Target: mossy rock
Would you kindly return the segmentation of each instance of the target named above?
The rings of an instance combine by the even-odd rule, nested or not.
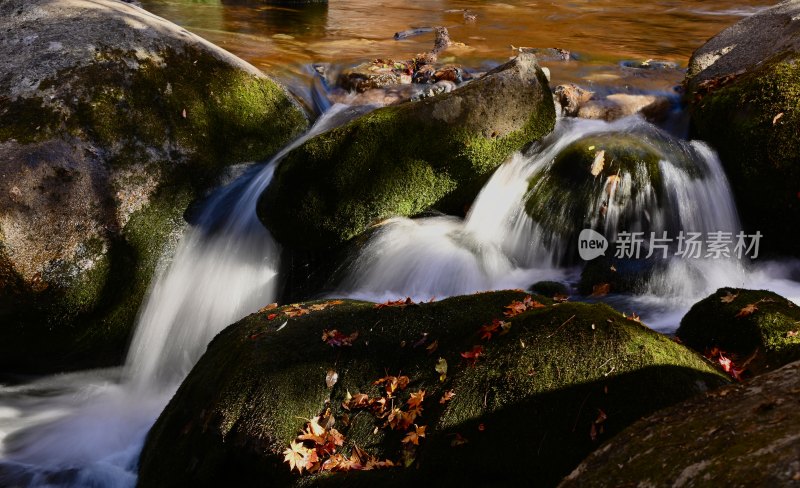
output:
[[[736,199],[739,212],[745,226],[750,233],[760,231],[764,236],[761,247],[763,252],[797,255],[800,230],[795,223],[800,221],[800,41],[795,20],[800,13],[800,6],[795,2],[784,2],[741,21],[718,34],[695,52],[690,63],[686,81],[693,136],[707,141],[718,151]]]
[[[645,291],[651,279],[656,272],[664,270],[669,263],[663,260],[655,259],[622,259],[610,256],[612,252],[607,252],[609,257],[601,256],[589,261],[584,265],[577,288],[579,293],[583,295],[590,295],[596,291],[596,287],[608,285],[606,292],[621,293],[641,293]]]
[[[623,133],[598,133],[583,137],[573,142],[557,155],[549,169],[539,172],[530,180],[526,208],[527,213],[544,228],[546,240],[576,242],[578,234],[583,228],[603,228],[606,220],[606,211],[613,206],[621,209],[618,224],[619,229],[632,229],[642,218],[631,203],[636,200],[657,201],[661,196],[663,186],[658,162],[664,158],[663,153],[656,142],[645,134]]]
[[[748,369],[757,374],[766,370],[776,368],[800,358],[800,308],[792,302],[770,291],[721,288],[712,295],[695,304],[683,318],[676,334],[686,345],[700,352],[707,352],[715,347],[734,356],[735,362],[741,364],[751,359],[748,364]],[[740,312],[750,305],[756,305],[752,313]]]
[[[11,0],[0,5],[0,29],[9,33],[0,45],[0,119],[0,165],[4,166],[0,189],[0,368],[17,371],[50,370],[120,363],[135,316],[160,257],[177,240],[184,225],[182,214],[192,200],[205,194],[231,164],[266,159],[307,127],[305,114],[284,89],[250,65],[173,24],[123,2],[104,0],[55,2]]]
[[[277,169],[273,181],[262,195],[258,208],[260,219],[279,241],[297,249],[322,249],[336,246],[360,234],[371,225],[392,216],[413,216],[431,207],[460,212],[471,202],[493,171],[514,152],[541,138],[554,128],[555,110],[546,78],[532,55],[521,55],[478,79],[449,93],[419,101],[378,109],[347,124],[314,137],[288,154]]]
[[[570,293],[569,287],[563,283],[554,281],[539,281],[530,286],[530,290],[531,292],[551,298],[558,296],[568,296]]]
[[[800,423],[800,411],[797,407],[797,392],[800,387],[800,362],[795,362],[780,369],[763,375],[743,385],[731,385],[661,411],[630,426],[593,453],[560,484],[559,488],[616,486],[623,487],[674,486],[692,487],[719,486],[740,486],[785,487],[796,486],[798,482],[800,447],[797,427]]]
[[[503,317],[506,306],[527,296],[518,290],[477,294],[412,306],[376,308],[373,303],[350,301],[289,319],[287,307],[253,314],[223,331],[215,338],[150,431],[140,459],[139,486],[146,488],[162,486],[405,486],[422,483],[427,486],[553,486],[598,444],[641,416],[729,381],[696,353],[601,304],[561,303],[534,295],[541,305],[509,319],[510,329],[487,342],[478,337],[481,326]],[[342,404],[349,392],[378,396],[381,388],[372,383],[388,374],[409,376],[409,388],[396,394],[398,404],[406,401],[411,391],[425,390],[424,410],[415,423],[427,426],[427,433],[406,468],[344,473],[304,475],[290,472],[282,454],[307,420],[330,409],[347,441],[342,449],[347,455],[356,446],[380,458],[398,460],[403,433],[380,428],[383,423],[370,414],[351,411],[349,427],[344,424]],[[321,340],[324,329],[359,334],[351,347],[332,347]],[[460,355],[481,343],[485,354],[472,365]],[[444,382],[435,368],[441,357],[449,366]],[[330,390],[325,384],[328,371],[336,371],[339,379]],[[456,397],[442,405],[440,398],[452,388]],[[426,348],[435,340],[439,347],[430,355]],[[465,445],[452,445],[460,437],[469,440]]]

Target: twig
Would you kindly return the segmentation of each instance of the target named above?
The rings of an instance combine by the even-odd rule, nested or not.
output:
[[[553,331],[550,335],[546,336],[546,339],[548,339],[554,335],[562,328],[573,319],[577,316],[573,314],[573,315],[560,325],[557,329]]]

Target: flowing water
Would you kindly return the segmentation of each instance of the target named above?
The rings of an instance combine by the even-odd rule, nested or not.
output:
[[[57,375],[0,386],[0,486],[130,487],[135,484],[137,459],[147,430],[216,332],[275,299],[280,282],[277,246],[255,216],[255,202],[270,180],[280,154],[267,164],[252,167],[208,197],[174,253],[164,257],[163,271],[155,277],[141,312],[125,367]],[[295,93],[306,94],[314,78],[311,63],[351,64],[377,57],[405,58],[431,48],[430,34],[394,41],[393,33],[416,27],[447,26],[453,39],[467,46],[449,51],[444,60],[480,70],[513,55],[512,46],[565,48],[573,52],[571,61],[548,63],[555,83],[576,82],[602,90],[670,93],[683,76],[681,68],[649,71],[626,68],[625,60],[660,59],[684,66],[692,50],[724,27],[772,1],[678,0],[653,2],[576,0],[567,2],[421,0],[417,2],[346,0],[301,8],[277,7],[246,0],[141,0],[144,7],[190,29],[284,80]],[[735,231],[740,227],[728,185],[715,154],[701,142],[687,142],[635,117],[612,123],[561,119],[554,133],[524,154],[517,154],[495,172],[464,219],[446,216],[391,220],[376,229],[349,266],[334,295],[382,300],[410,296],[424,300],[489,289],[524,288],[540,280],[556,280],[574,288],[579,276],[573,234],[581,226],[559,217],[531,219],[524,207],[539,188],[529,189],[529,179],[546,180],[557,155],[570,143],[593,133],[628,133],[659,149],[659,180],[633,173],[610,187],[601,181],[596,199],[587,206],[588,223],[612,238],[621,230],[693,231]],[[736,259],[672,259],[654,269],[635,292],[602,297],[622,311],[637,311],[651,327],[670,332],[693,302],[722,285],[770,289],[800,302],[800,266],[796,261],[751,263]],[[320,117],[310,134],[327,129],[358,113],[336,105]],[[464,8],[478,16],[475,22],[465,21]],[[597,215],[603,202],[607,203],[602,220]],[[645,189],[634,196],[629,190],[635,186]],[[571,230],[554,232],[554,223]],[[302,137],[281,153],[304,141]]]

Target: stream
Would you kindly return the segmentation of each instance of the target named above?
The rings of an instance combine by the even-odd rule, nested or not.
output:
[[[283,156],[308,138],[345,122],[366,110],[335,103],[319,115],[313,127],[268,162],[243,169],[238,176],[209,195],[172,255],[165,256],[140,312],[125,366],[116,368],[68,373],[0,384],[0,486],[63,487],[134,487],[138,458],[147,431],[212,338],[227,325],[277,299],[280,285],[280,248],[255,215],[256,202]],[[371,2],[351,0],[299,9],[266,6],[249,1],[193,1],[143,0],[143,7],[182,25],[283,80],[299,97],[310,100],[315,77],[310,63],[347,65],[381,56],[406,56],[430,49],[431,35],[394,41],[393,32],[434,25],[447,25],[453,38],[470,46],[452,55],[452,61],[480,70],[512,56],[511,46],[560,47],[576,54],[567,62],[544,63],[551,69],[552,86],[573,81],[601,90],[658,93],[677,98],[673,88],[684,77],[682,69],[632,70],[624,62],[657,59],[684,65],[692,51],[720,29],[771,2],[699,1],[625,2],[600,1],[491,3],[472,1]],[[572,143],[590,134],[626,134],[658,147],[662,157],[659,162],[661,203],[645,196],[632,199],[627,207],[614,208],[613,192],[624,190],[624,185],[609,187],[612,203],[604,212],[609,233],[639,229],[673,235],[684,229],[707,233],[740,231],[737,209],[718,157],[704,142],[686,140],[685,117],[677,107],[667,122],[657,127],[636,116],[613,122],[560,118],[553,133],[496,169],[464,218],[444,215],[391,219],[381,224],[344,268],[343,278],[325,295],[381,301],[409,296],[418,301],[496,289],[527,288],[537,281],[558,281],[574,291],[582,269],[574,257],[575,242],[528,215],[525,206],[538,187],[529,188],[528,180],[548,177],[557,156]],[[687,259],[671,256],[650,272],[635,293],[617,293],[588,299],[609,303],[620,311],[637,313],[648,326],[666,333],[674,332],[689,306],[722,286],[770,289],[800,304],[800,262],[795,260]],[[477,22],[464,23],[463,9],[476,13]],[[556,216],[546,222],[568,225]]]

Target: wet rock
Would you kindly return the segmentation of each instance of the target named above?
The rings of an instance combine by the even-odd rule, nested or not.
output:
[[[550,281],[540,281],[531,285],[530,290],[534,293],[551,298],[558,296],[568,296],[570,292],[569,288],[564,284],[560,282]]]
[[[578,292],[585,296],[601,297],[609,293],[641,293],[645,292],[652,276],[657,272],[665,269],[669,262],[658,259],[621,259],[613,256],[613,251],[607,251],[606,256],[601,256],[586,263],[582,271],[578,285]],[[609,248],[614,249],[613,241]]]
[[[338,85],[347,90],[351,90],[363,93],[364,92],[371,89],[382,88],[395,85],[411,83],[413,70],[408,63],[391,60],[378,60],[361,64],[353,68],[346,70],[339,76]]]
[[[741,368],[745,368],[755,374],[782,366],[786,363],[800,359],[800,307],[773,292],[730,288],[721,288],[712,295],[695,304],[684,317],[676,334],[688,346],[705,354],[715,348],[721,350]]]
[[[305,116],[284,90],[252,66],[175,25],[128,4],[109,0],[76,1],[10,0],[0,4],[0,29],[7,34],[0,39],[0,182],[0,369],[47,369],[118,363],[121,359],[135,315],[161,254],[175,241],[183,225],[182,213],[192,199],[203,194],[229,164],[266,158],[306,127]]]
[[[593,98],[594,92],[582,88],[574,84],[558,85],[554,90],[554,94],[561,108],[562,115],[569,116],[577,116],[580,108],[582,106]]]
[[[671,101],[666,96],[616,93],[609,95],[604,98],[589,100],[580,106],[576,115],[582,118],[612,121],[639,113],[652,123],[665,120],[671,107]]]
[[[797,94],[800,87],[800,2],[784,2],[742,20],[718,34],[693,54],[685,83],[692,118],[693,136],[708,141],[719,153],[737,200],[738,208],[747,230],[751,232],[758,230],[764,234],[763,247],[766,251],[798,255],[799,227],[794,224],[800,220],[800,115],[796,108]]]
[[[570,51],[559,48],[541,48],[523,47],[515,48],[512,45],[512,48],[521,53],[527,53],[535,55],[539,61],[549,62],[554,61],[568,61],[571,59],[571,55]]]
[[[783,487],[796,486],[800,477],[800,434],[797,428],[800,422],[797,394],[800,389],[800,362],[794,362],[742,385],[728,386],[656,413],[634,424],[612,439],[581,463],[559,486],[563,488],[580,487],[606,487],[612,479],[615,486],[677,486],[690,487],[714,485],[725,486],[760,486]]]
[[[491,292],[423,304],[377,308],[371,303],[347,301],[318,310],[320,302],[299,305],[310,312],[299,315],[295,306],[255,314],[226,329],[215,340],[173,398],[149,434],[141,457],[139,486],[300,486],[553,486],[598,444],[645,414],[729,381],[692,351],[634,321],[628,320],[607,306],[572,303],[554,304],[542,297],[532,297],[540,304],[512,318],[503,317],[507,306],[526,297],[523,292]],[[328,411],[346,440],[339,450],[348,456],[357,449],[383,459],[407,460],[408,468],[299,475],[291,473],[283,453],[308,419]],[[426,437],[404,455],[401,447],[404,431],[382,428],[386,421],[362,410],[345,410],[341,403],[361,392],[376,399],[385,388],[373,382],[387,375],[407,375],[408,387],[395,390],[393,406],[403,408],[411,392],[425,391],[421,414],[413,422],[426,428]],[[478,330],[495,319],[506,319],[506,332],[482,342]],[[332,347],[320,338],[333,328],[348,338],[359,332],[350,346]],[[461,354],[482,344],[483,352],[474,362]],[[445,392],[452,390],[456,396],[442,403]],[[436,365],[447,363],[444,380]],[[330,371],[337,374],[336,384],[329,386]],[[513,447],[514,456],[497,446]]]
[[[602,96],[573,84],[557,86],[554,91],[554,96],[561,107],[562,115],[582,118],[612,121],[639,113],[649,121],[654,122],[663,121],[668,115],[672,105],[669,97],[658,95],[616,93]]]
[[[454,91],[425,100],[379,109],[348,124],[315,137],[290,153],[277,169],[273,182],[262,195],[258,208],[260,218],[280,242],[302,249],[323,249],[340,244],[360,234],[372,224],[389,217],[414,215],[434,206],[441,209],[461,209],[472,200],[493,170],[515,151],[551,132],[555,119],[553,101],[543,75],[532,55],[521,56]]]
[[[640,70],[677,70],[678,66],[677,63],[666,61],[661,61],[650,59],[642,61],[623,61],[620,65],[624,68]]]
[[[564,250],[569,257],[577,249],[578,232],[585,228],[604,229],[610,217],[610,230],[638,228],[641,217],[632,202],[656,202],[662,187],[659,162],[664,156],[656,141],[644,135],[623,133],[599,133],[586,136],[572,143],[557,155],[549,171],[538,172],[529,182],[529,194],[525,210],[545,231],[544,239],[570,243],[573,248]]]

